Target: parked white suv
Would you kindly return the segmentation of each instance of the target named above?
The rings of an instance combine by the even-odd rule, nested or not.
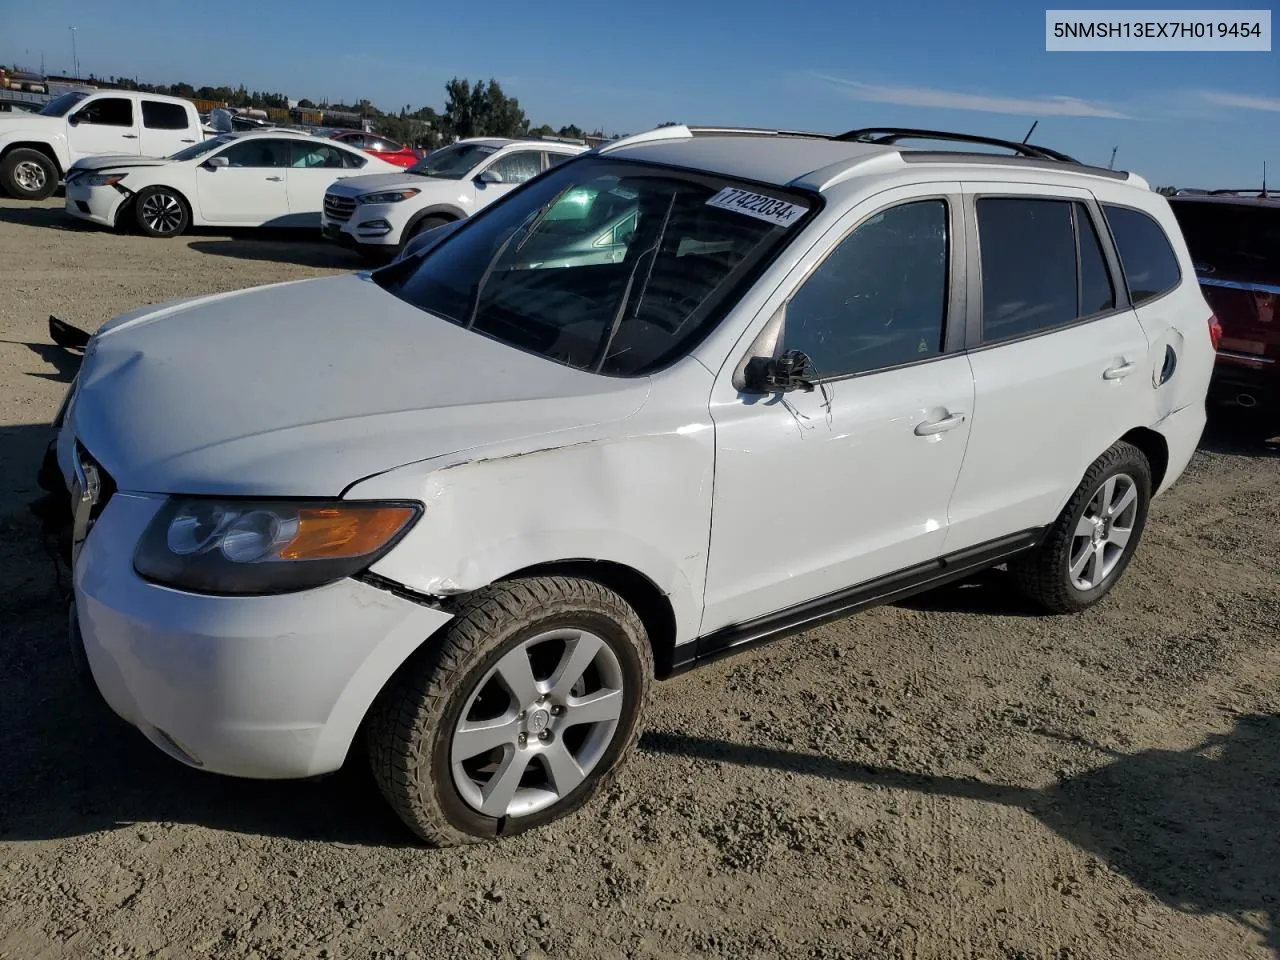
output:
[[[0,188],[16,199],[43,199],[53,194],[60,180],[76,161],[87,157],[107,154],[123,157],[166,157],[206,138],[193,102],[179,98],[126,91],[111,90],[92,93],[81,91],[68,92],[50,101],[36,114],[7,114],[0,117]]]
[[[463,219],[545,170],[588,149],[583,143],[551,139],[519,140],[500,138],[473,138],[436,150],[410,169],[387,174],[353,177],[334,183],[325,195],[321,227],[324,237],[355,248],[374,257],[392,257],[407,240],[431,228]]]
[[[635,741],[650,683],[726,654],[1007,561],[1022,589],[1048,612],[1076,612],[1104,598],[1133,558],[1154,497],[1180,476],[1200,439],[1213,357],[1208,309],[1169,204],[1136,175],[1084,166],[1028,145],[1013,157],[903,148],[901,131],[854,131],[838,137],[673,127],[625,139],[562,164],[386,268],[152,306],[110,321],[93,338],[60,420],[55,458],[70,490],[75,598],[72,636],[107,703],[173,758],[212,772],[258,778],[306,777],[338,769],[363,730],[382,792],[420,838],[442,845],[519,832],[569,813],[593,795]],[[602,229],[633,214],[620,259],[598,254]]]

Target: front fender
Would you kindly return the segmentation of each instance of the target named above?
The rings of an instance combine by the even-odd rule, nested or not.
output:
[[[45,133],[28,128],[17,130],[5,129],[0,135],[0,156],[12,149],[23,148],[36,149],[53,154],[61,172],[65,172],[70,167],[70,159],[64,138],[51,138]]]
[[[667,596],[675,614],[676,644],[695,638],[700,621],[711,510],[715,434],[709,422],[647,435],[581,441],[552,448],[443,465],[415,464],[358,483],[345,494],[352,499],[418,497],[427,505],[424,517],[403,541],[371,571],[425,595],[446,596],[471,592],[522,568],[580,559],[622,564],[643,575]]]

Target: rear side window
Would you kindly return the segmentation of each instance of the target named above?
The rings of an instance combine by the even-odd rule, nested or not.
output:
[[[977,204],[982,272],[983,342],[995,342],[1020,338],[1073,323],[1115,308],[1115,292],[1096,228],[1086,205],[1074,201],[1034,198],[980,198]]]
[[[1170,201],[1197,270],[1212,276],[1273,283],[1280,282],[1280,264],[1273,253],[1280,249],[1280,208],[1252,202],[1238,203],[1174,199]]]
[[[330,144],[299,141],[291,141],[291,166],[295,168],[344,168],[346,152]]]
[[[141,110],[144,127],[149,129],[170,130],[182,130],[188,127],[188,115],[186,110],[182,105],[144,100],[141,105]]]
[[[1116,304],[1114,290],[1099,238],[1088,209],[1084,204],[1074,203],[1074,209],[1079,247],[1080,267],[1080,315],[1086,316],[1114,309]]]
[[[853,375],[919,361],[938,355],[943,346],[948,278],[948,219],[946,203],[940,199],[909,202],[877,213],[854,229],[806,279],[787,305],[782,350],[804,352],[819,378]]]
[[[1131,301],[1136,306],[1162,295],[1177,286],[1181,279],[1181,273],[1176,256],[1164,231],[1156,221],[1145,213],[1129,208],[1103,204],[1103,210],[1117,248]]]

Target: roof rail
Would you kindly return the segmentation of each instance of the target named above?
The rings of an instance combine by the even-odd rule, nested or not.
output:
[[[903,139],[923,139],[986,145],[1008,149],[1023,157],[1072,163],[1080,163],[1075,158],[1051,149],[1029,144],[969,134],[909,128],[865,128],[847,131],[831,138],[840,141],[852,141],[883,145],[892,145]]]

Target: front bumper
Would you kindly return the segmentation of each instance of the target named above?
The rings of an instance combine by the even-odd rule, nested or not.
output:
[[[86,537],[75,563],[73,641],[80,643],[94,682],[109,706],[169,755],[189,765],[222,774],[266,779],[307,777],[338,770],[373,699],[408,656],[451,618],[448,613],[351,579],[304,592],[266,597],[219,597],[191,594],[146,582],[132,570],[133,547],[163,501],[154,497],[115,493]]]
[[[399,246],[404,225],[394,203],[374,205],[357,205],[349,220],[345,221],[334,220],[324,213],[321,218],[321,231],[325,238],[350,247],[378,247],[393,248]]]
[[[74,182],[66,187],[65,210],[75,217],[109,227],[114,228],[119,211],[130,195],[112,187],[88,187]]]

